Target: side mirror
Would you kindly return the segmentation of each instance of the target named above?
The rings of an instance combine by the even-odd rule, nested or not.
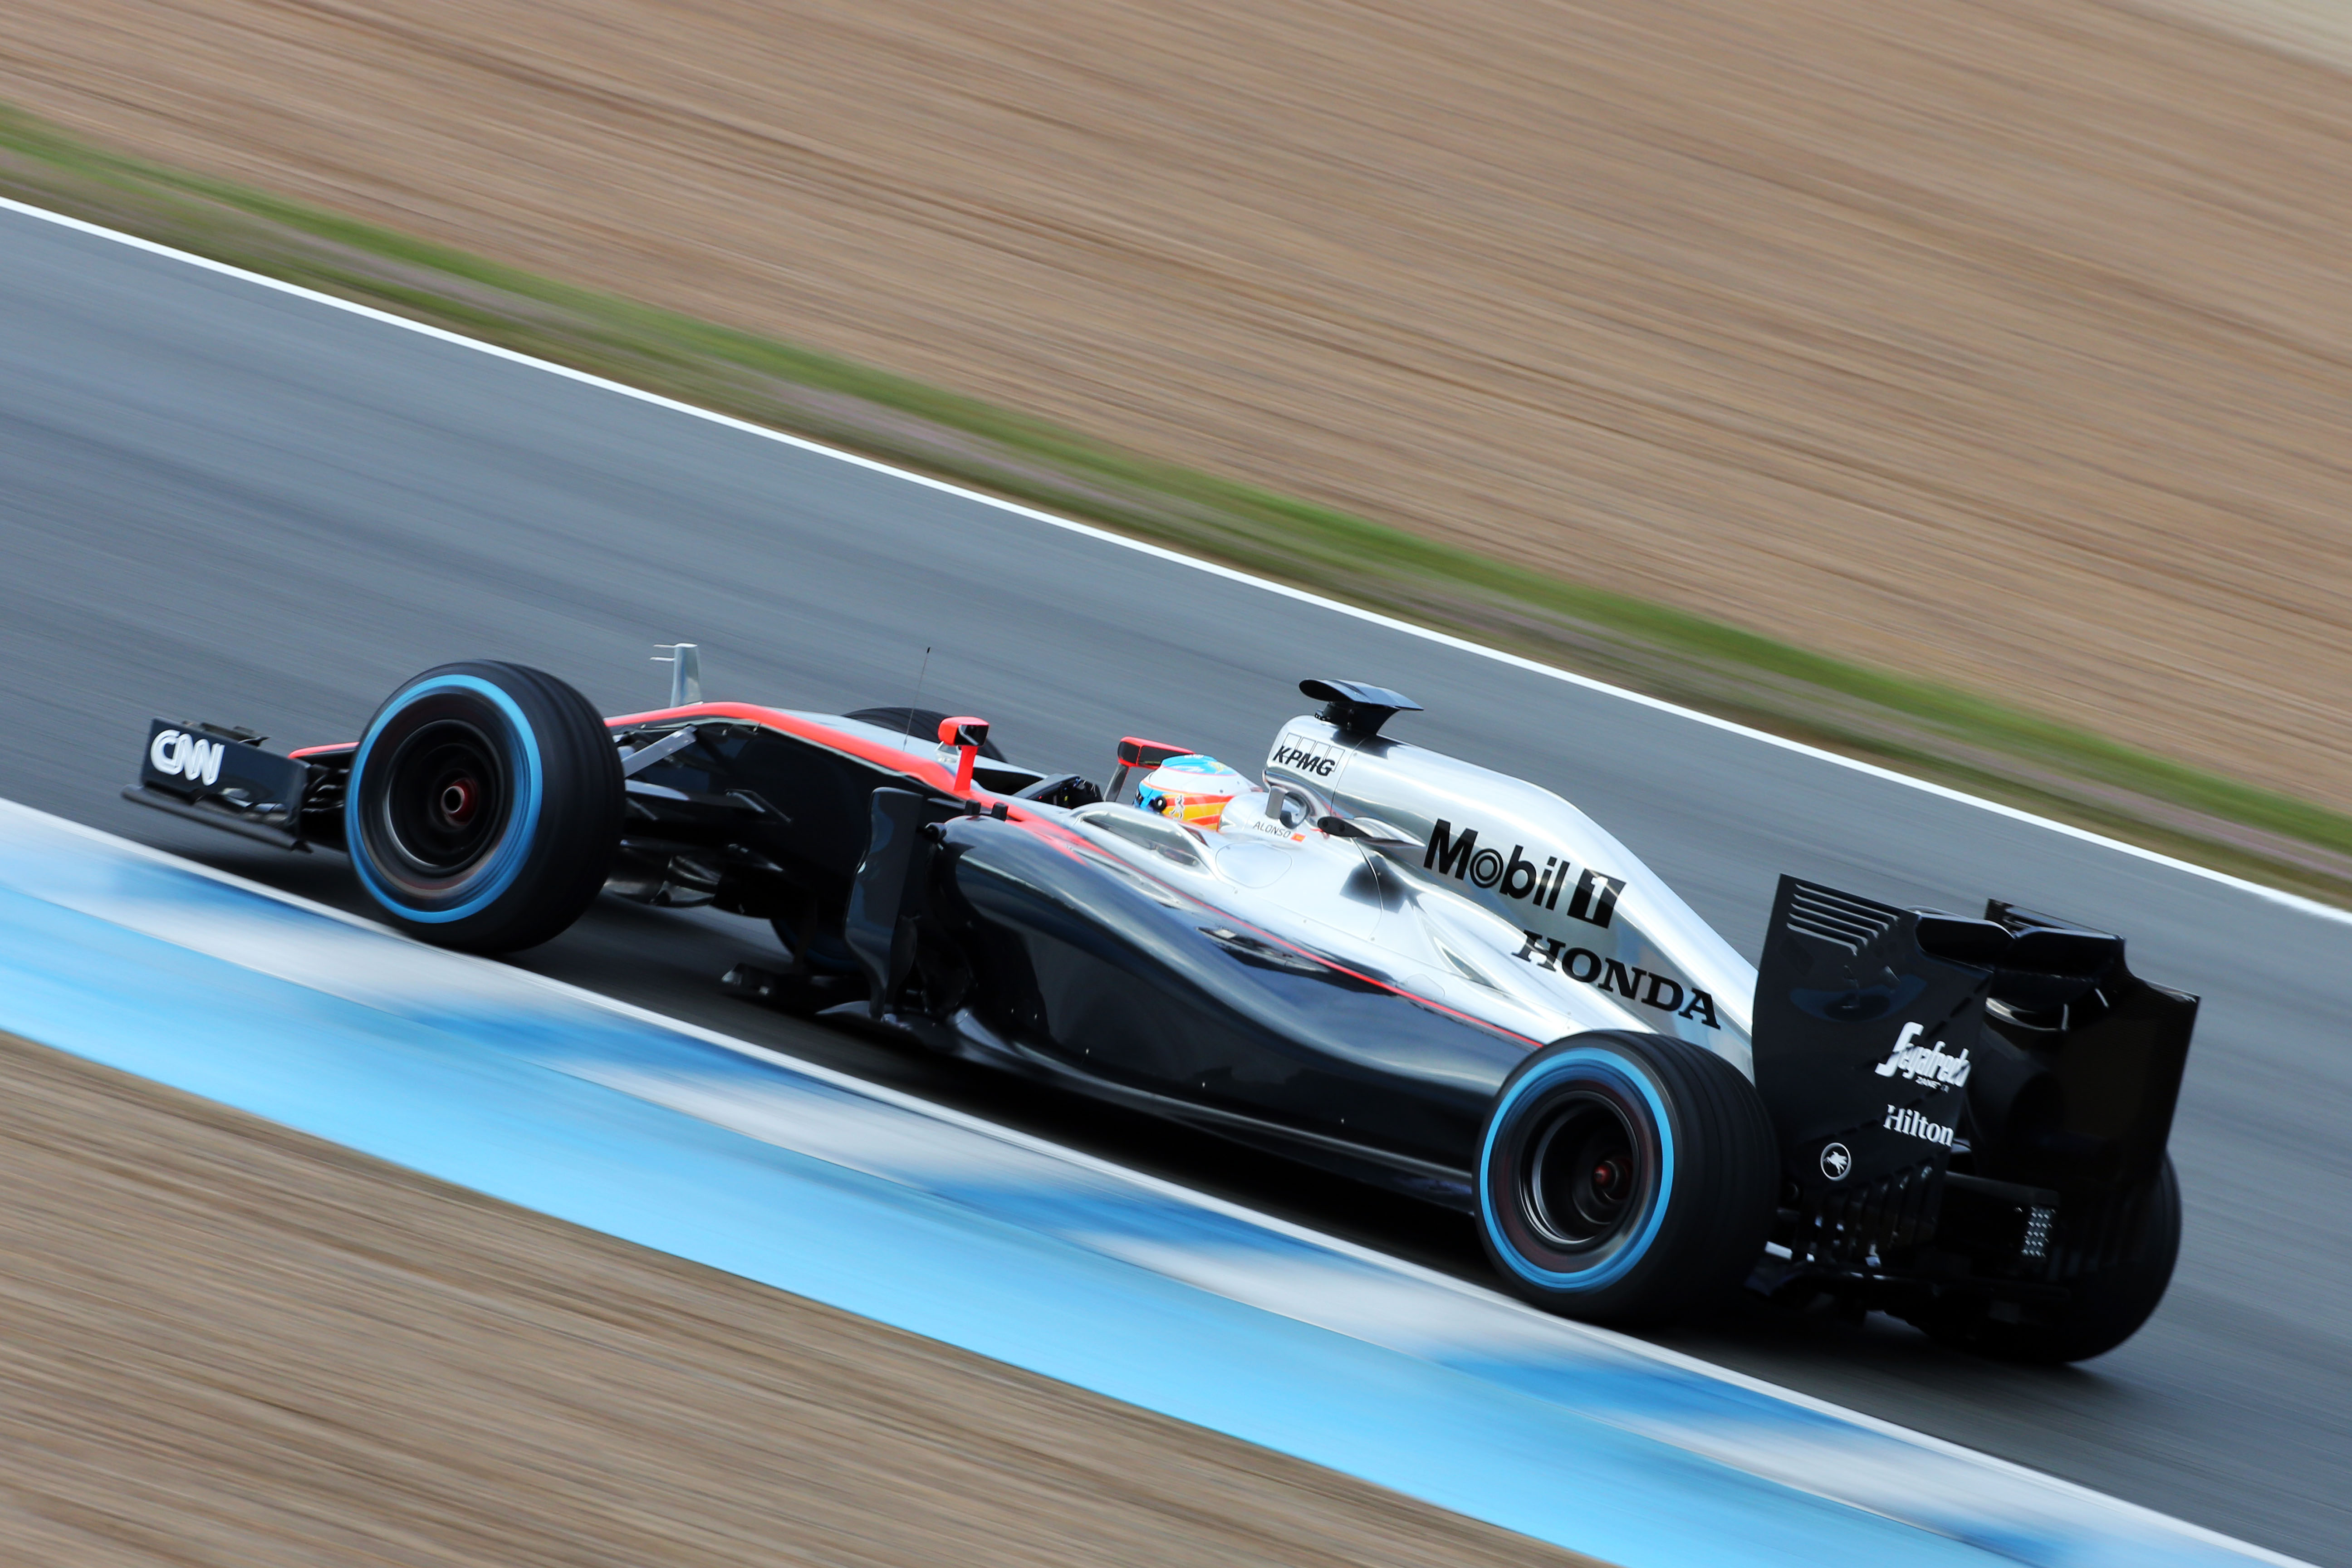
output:
[[[986,721],[973,716],[958,716],[942,719],[938,729],[938,738],[941,746],[957,748],[959,754],[954,787],[959,795],[968,792],[971,786],[977,757],[989,734],[990,725]]]

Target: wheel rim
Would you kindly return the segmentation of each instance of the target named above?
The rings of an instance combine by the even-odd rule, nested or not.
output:
[[[1552,1300],[1603,1290],[1640,1265],[1664,1223],[1677,1164],[1667,1105],[1643,1069],[1606,1038],[1549,1049],[1506,1086],[1483,1138],[1477,1174],[1482,1232],[1500,1267]]]
[[[399,920],[449,926],[478,914],[506,894],[533,863],[548,788],[536,729],[517,697],[498,683],[499,667],[485,666],[480,675],[463,666],[425,672],[381,707],[355,752],[345,803],[345,837],[354,872],[372,897]]]
[[[507,795],[504,766],[498,747],[479,728],[461,721],[445,720],[425,725],[403,740],[388,763],[382,809],[389,844],[406,872],[436,882],[458,877],[478,863],[499,839]]]
[[[1620,1106],[1597,1094],[1571,1093],[1546,1107],[1526,1144],[1514,1185],[1520,1213],[1527,1225],[1549,1248],[1564,1253],[1583,1253],[1607,1247],[1641,1211],[1650,1173],[1641,1141]]]

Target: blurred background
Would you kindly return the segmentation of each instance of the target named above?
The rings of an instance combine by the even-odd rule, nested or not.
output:
[[[2341,879],[2352,867],[2352,652],[2340,634],[2352,585],[2336,432],[2347,384],[2346,26],[2317,6],[2079,0],[1454,5],[866,5],[587,0],[17,0],[0,25],[0,100],[108,147],[897,375],[1161,463],[1312,503],[1506,563],[2000,703],[2048,724],[2021,742],[1979,715],[1929,715],[1926,742],[1951,769],[2030,794],[2089,769],[2069,809],[2112,816],[2118,792],[2166,795],[2140,833],[2198,831]],[[1866,748],[1879,731],[1779,668],[1678,694]],[[1404,582],[1388,595],[1524,641],[1529,614],[1447,602],[1445,581]],[[1350,569],[1273,528],[1257,563],[1344,589]],[[2149,758],[2294,797],[2318,816],[2181,786]],[[1612,617],[1591,604],[1553,656],[1588,659]],[[2066,754],[2078,733],[2137,749],[2124,763]],[[886,445],[904,409],[845,434]]]
[[[926,469],[2340,902],[2352,901],[2352,479],[2339,435],[2352,399],[2352,20],[2304,0],[1461,0],[1454,4],[794,4],[756,0],[13,0],[0,11],[0,193]],[[520,1214],[37,1048],[1,1044],[10,1298],[0,1319],[0,1545],[36,1562],[1566,1561],[1549,1548],[992,1365]],[[163,630],[172,584],[119,564],[200,566],[327,652],[230,651],[320,740],[409,668],[479,650],[548,661],[616,709],[635,702],[635,640],[700,634],[760,679],[815,680],[825,701],[900,700],[899,680],[947,592],[929,582],[875,647],[791,549],[759,556],[759,482],[728,470],[725,526],[659,509],[677,476],[615,434],[484,571],[457,494],[499,404],[479,388],[404,431],[425,458],[346,458],[374,410],[320,398],[303,485],[417,521],[332,552],[346,517],[212,489],[39,489],[78,458],[28,373],[13,394],[0,497],[12,724],[46,734],[82,700],[74,638],[96,625],[122,668],[89,688],[127,712],[223,681]],[[1911,1338],[1816,1322],[1676,1342],[2167,1505],[2171,1476],[2201,1476],[2186,1512],[2305,1555],[2345,1561],[2351,1342],[2332,1307],[2282,1325],[2248,1302],[2269,1282],[2342,1277],[2342,931],[2277,940],[2260,919],[2195,912],[2169,957],[2214,996],[2183,1117],[2193,1264],[2145,1351],[2198,1369],[2016,1377],[1924,1354]],[[1819,802],[1738,824],[1757,856],[1842,858],[1939,891],[1981,847],[1936,826],[1937,869],[1896,866]],[[1010,637],[971,658],[1032,734],[1062,742],[1118,722],[1074,663],[1025,669]],[[1040,1126],[1253,1199],[1290,1178],[1065,1106]],[[1461,1234],[1308,1188],[1282,1201],[1442,1267],[1475,1267]],[[1664,826],[1640,847],[1748,937],[1760,895]],[[620,562],[661,572],[669,613],[699,575],[740,595],[697,626],[606,590]],[[583,983],[659,943],[613,916],[543,965]],[[689,1010],[720,956],[686,944],[642,1001]],[[98,367],[91,405],[176,419],[141,374]],[[904,541],[845,501],[807,504],[827,531],[885,557]],[[1585,783],[1698,824],[1706,808],[1650,794],[1643,757]],[[826,633],[768,658],[760,616],[783,594]],[[1193,711],[1219,742],[1260,732],[1221,688]],[[1160,658],[1118,667],[1137,689],[1232,673]],[[219,862],[327,898],[323,880],[215,852]],[[925,1079],[915,1087],[1011,1116],[988,1089]],[[158,597],[129,630],[99,609],[114,591]],[[25,761],[0,779],[20,799],[57,776]],[[492,626],[512,647],[423,645]]]

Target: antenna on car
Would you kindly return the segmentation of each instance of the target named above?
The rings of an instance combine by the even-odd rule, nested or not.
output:
[[[653,656],[652,662],[666,662],[672,664],[669,708],[678,708],[698,703],[702,700],[698,644],[682,643],[654,646],[666,651]]]
[[[927,645],[920,664],[912,703],[908,710],[905,731],[902,734],[902,751],[910,741],[916,718],[919,710],[919,700],[927,674],[928,663],[932,648]]]

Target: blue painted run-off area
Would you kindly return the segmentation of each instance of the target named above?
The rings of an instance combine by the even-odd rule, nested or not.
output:
[[[2263,1555],[2107,1499],[1534,1312],[1498,1297],[1070,1153],[492,963],[439,952],[362,924],[0,802],[0,1028],[206,1097],[454,1183],[1285,1452],[1630,1568],[1765,1563],[2183,1564],[2261,1560]]]

